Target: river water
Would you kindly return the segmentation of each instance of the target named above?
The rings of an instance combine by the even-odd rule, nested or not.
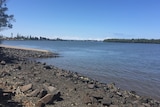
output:
[[[38,59],[37,60],[42,62],[46,62],[48,64],[56,66],[60,68],[68,70],[82,74],[104,83],[110,83],[112,82],[116,83],[116,86],[126,90],[132,90],[137,92],[138,94],[160,100],[160,44],[151,44],[129,43],[112,43],[102,42],[80,41],[3,41],[3,44],[10,45],[26,47],[33,48],[43,49],[59,53],[61,57],[56,58]]]

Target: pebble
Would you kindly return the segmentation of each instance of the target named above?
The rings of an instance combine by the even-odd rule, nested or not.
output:
[[[88,88],[91,89],[95,88],[95,84],[88,84]]]
[[[0,63],[2,65],[6,65],[6,62],[2,60]]]

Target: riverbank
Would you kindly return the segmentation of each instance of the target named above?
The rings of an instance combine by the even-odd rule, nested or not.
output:
[[[119,107],[127,106],[132,107],[138,106],[145,107],[149,107],[151,106],[156,107],[160,107],[160,102],[152,99],[143,97],[138,95],[133,91],[129,92],[130,91],[125,91],[118,88],[113,84],[103,84],[81,75],[77,73],[64,70],[58,68],[54,66],[47,65],[44,63],[37,62],[32,60],[28,60],[28,58],[39,58],[50,57],[54,57],[58,54],[54,54],[46,52],[32,50],[28,49],[29,50],[11,48],[7,47],[1,47],[0,72],[0,105],[5,106],[14,106],[23,107],[21,106],[30,107],[41,107],[46,106],[53,107],[69,107],[73,106],[80,107]]]

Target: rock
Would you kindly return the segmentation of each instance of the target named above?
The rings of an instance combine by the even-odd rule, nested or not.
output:
[[[19,87],[17,87],[16,91],[15,91],[17,95],[22,94],[22,93]]]
[[[35,105],[35,107],[45,107],[45,104],[40,101],[38,101]]]
[[[105,106],[110,106],[112,104],[112,100],[109,99],[105,100],[104,99],[100,102]]]
[[[2,60],[0,64],[2,65],[6,65],[6,62]]]
[[[48,91],[48,85],[44,84],[43,85],[44,89]]]
[[[136,94],[136,92],[134,91],[130,91],[131,94]]]
[[[141,103],[148,103],[149,102],[148,98],[143,98],[139,101],[141,101]]]
[[[25,92],[31,89],[32,88],[32,84],[27,84],[29,85],[25,85],[20,88],[22,92]]]
[[[129,95],[128,91],[124,91],[123,94],[124,97],[127,98],[129,97]]]
[[[119,90],[118,89],[115,85],[115,83],[111,83],[113,84],[109,84],[107,85],[111,92],[115,92]]]
[[[21,81],[17,82],[14,84],[17,86],[21,86],[25,83]]]
[[[56,88],[52,86],[48,86],[45,84],[43,84],[44,88],[46,89],[48,93],[53,93],[56,89]]]
[[[33,91],[30,93],[26,95],[29,97],[36,97],[39,93],[40,92],[39,89],[37,89]]]
[[[0,77],[2,78],[6,76],[11,76],[11,74],[5,71],[4,71],[0,73]]]
[[[45,65],[44,68],[47,69],[51,69],[51,66]]]
[[[53,93],[56,89],[56,88],[52,86],[48,86],[48,89],[50,93]]]
[[[98,100],[103,99],[103,96],[97,93],[95,93],[91,95],[93,96],[93,97]]]
[[[117,95],[122,96],[122,93],[118,92],[117,91]]]
[[[40,98],[44,97],[47,93],[47,90],[43,89],[42,89],[39,94],[38,97]]]
[[[46,95],[39,100],[38,102],[40,102],[44,104],[46,104],[52,101],[53,95],[52,94],[48,94]]]
[[[88,84],[88,88],[91,89],[95,88],[95,84]]]
[[[117,105],[111,105],[108,107],[120,107]]]
[[[14,68],[14,69],[21,70],[21,66],[20,65],[16,65]]]

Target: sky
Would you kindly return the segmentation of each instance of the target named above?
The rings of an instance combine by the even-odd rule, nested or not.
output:
[[[5,30],[0,33],[6,36],[11,36],[12,32],[14,37],[19,34],[26,36],[35,36],[40,37],[40,36],[49,38],[54,39],[52,38],[71,39],[78,39],[85,40],[83,39],[97,40],[101,40],[109,38],[122,38],[126,39],[131,38],[140,38],[155,39],[160,38],[160,0],[8,0],[7,4],[8,10],[9,8],[8,14],[13,14],[16,21],[12,23],[14,28]]]

